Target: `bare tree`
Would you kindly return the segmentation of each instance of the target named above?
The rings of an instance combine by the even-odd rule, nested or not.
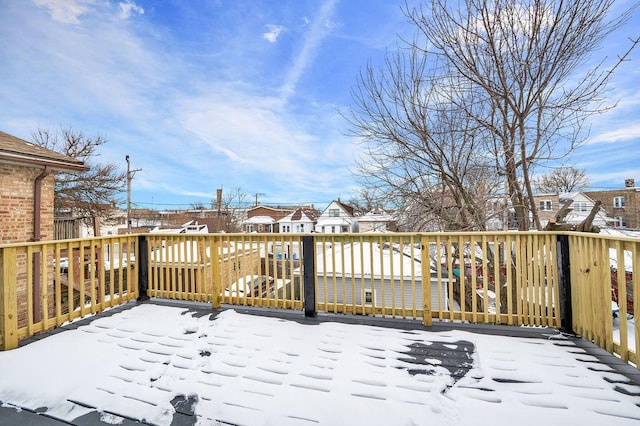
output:
[[[349,199],[348,204],[354,208],[354,214],[357,216],[361,216],[371,211],[377,207],[381,207],[384,203],[384,195],[376,193],[375,189],[369,188],[362,188],[358,190],[357,195],[355,195]]]
[[[102,136],[86,137],[83,132],[61,128],[58,132],[39,128],[32,135],[32,142],[36,144],[53,150],[82,161],[90,167],[90,171],[80,172],[64,172],[56,175],[54,208],[56,212],[71,211],[75,214],[85,218],[106,217],[116,199],[117,195],[124,190],[124,186],[126,182],[126,172],[114,163],[101,163],[93,161],[99,154],[99,147],[108,142],[106,138]]]
[[[532,174],[535,166],[546,161],[567,156],[585,137],[582,127],[587,117],[613,105],[605,105],[603,96],[612,73],[638,43],[638,39],[631,40],[628,51],[607,66],[605,59],[590,68],[584,66],[607,36],[629,17],[635,6],[620,15],[608,18],[614,0],[575,0],[570,2],[551,0],[466,0],[454,3],[444,0],[430,0],[418,7],[404,9],[409,21],[417,28],[419,36],[410,43],[413,54],[436,55],[441,66],[427,77],[444,85],[452,85],[454,89],[441,92],[448,102],[473,120],[475,133],[488,143],[483,147],[494,157],[498,170],[506,176],[508,193],[521,230],[528,230],[530,215],[537,229],[541,226],[533,196]]]
[[[551,172],[535,179],[535,187],[538,193],[567,193],[582,189],[588,186],[588,179],[584,171],[571,166],[572,167],[562,167],[556,168]]]
[[[360,74],[357,86],[351,91],[355,106],[344,116],[350,122],[352,134],[360,138],[363,146],[363,155],[354,171],[366,188],[379,194],[402,211],[404,228],[415,230],[485,230],[487,219],[485,205],[496,192],[498,183],[496,171],[491,159],[480,149],[483,144],[475,122],[448,101],[442,91],[447,88],[431,77],[439,65],[414,44],[407,49],[387,54],[384,67],[379,71],[370,65]]]
[[[228,232],[238,232],[242,230],[242,222],[244,218],[243,214],[246,208],[252,204],[250,196],[242,188],[238,187],[235,189],[221,193],[221,198],[219,204],[217,199],[211,201],[212,208],[217,209],[218,215],[221,219],[221,230]]]

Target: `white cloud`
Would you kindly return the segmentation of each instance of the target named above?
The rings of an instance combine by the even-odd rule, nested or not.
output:
[[[591,138],[588,142],[588,144],[603,143],[612,143],[622,141],[626,141],[640,138],[640,124],[634,123],[613,130],[600,133]]]
[[[94,4],[95,0],[34,0],[35,4],[40,7],[44,7],[48,9],[49,13],[54,20],[62,23],[71,24],[79,24],[80,22],[79,17],[88,11],[88,6]]]
[[[294,59],[293,66],[289,69],[284,82],[281,88],[282,94],[286,98],[294,94],[298,83],[303,73],[313,60],[320,43],[326,36],[330,29],[326,24],[329,22],[334,10],[336,0],[328,0],[320,7],[319,16],[315,17],[307,33],[303,43],[303,47]]]
[[[144,14],[144,9],[140,6],[129,0],[128,1],[119,3],[120,15],[121,19],[127,19],[134,13],[140,14],[140,15]]]
[[[270,25],[266,25],[269,31],[264,33],[263,36],[265,39],[272,43],[275,43],[281,33],[285,28],[281,25],[274,25],[268,24]]]

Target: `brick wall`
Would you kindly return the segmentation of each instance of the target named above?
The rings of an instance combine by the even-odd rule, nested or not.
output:
[[[640,191],[636,188],[628,188],[624,189],[603,191],[593,191],[583,192],[588,196],[595,201],[600,200],[603,207],[610,217],[616,218],[623,217],[628,228],[640,229]],[[625,198],[625,208],[614,208],[614,197],[619,197],[622,196]]]
[[[34,212],[33,200],[34,196],[34,183],[37,176],[42,172],[42,168],[34,168],[10,164],[0,163],[0,244],[6,243],[25,242],[32,240],[34,230],[33,226]],[[41,240],[53,240],[54,192],[54,175],[49,175],[42,181],[41,226]]]

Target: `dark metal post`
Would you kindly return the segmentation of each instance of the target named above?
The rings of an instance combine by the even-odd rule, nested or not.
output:
[[[135,260],[138,264],[138,301],[148,300],[149,296],[147,295],[148,285],[148,247],[148,243],[146,236],[142,235],[137,238],[138,250],[138,259]]]
[[[568,333],[574,334],[572,319],[572,298],[571,285],[569,240],[567,235],[558,235],[557,240],[557,252],[558,274],[560,305],[561,330]]]
[[[303,236],[302,241],[303,287],[303,294],[305,317],[316,317],[315,285],[315,242],[313,236]]]

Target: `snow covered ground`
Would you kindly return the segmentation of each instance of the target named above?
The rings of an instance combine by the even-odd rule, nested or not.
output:
[[[197,315],[185,308],[143,304],[107,317],[100,317],[76,329],[59,333],[15,350],[0,353],[0,399],[5,406],[46,407],[50,416],[71,420],[96,409],[103,413],[104,422],[118,423],[120,413],[160,425],[170,425],[175,410],[170,402],[177,395],[191,396],[197,401],[194,408],[199,424],[210,425],[219,421],[247,425],[414,425],[425,424],[452,425],[543,425],[547,424],[586,425],[606,424],[627,425],[640,423],[640,389],[560,335],[550,331],[547,339],[496,336],[459,331],[433,332],[420,327],[411,331],[373,326],[326,322],[313,325],[225,310],[215,317]],[[420,363],[407,356],[410,347],[427,349],[436,345],[453,351],[469,347],[469,363],[454,372],[444,365],[448,359],[425,356]]]

